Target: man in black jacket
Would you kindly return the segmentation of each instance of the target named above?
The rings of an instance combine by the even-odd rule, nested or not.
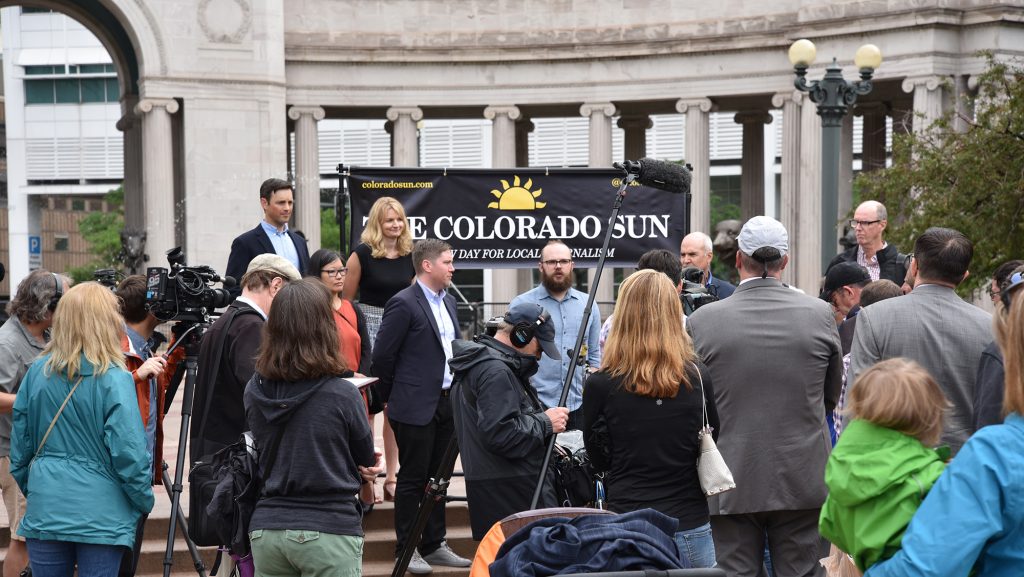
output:
[[[558,361],[560,355],[554,343],[554,328],[545,309],[534,303],[520,303],[509,310],[494,337],[481,336],[474,342],[456,340],[453,344],[454,354],[449,363],[454,375],[452,390],[452,408],[464,471],[473,538],[480,541],[493,524],[510,514],[529,509],[538,474],[550,435],[564,431],[568,418],[568,409],[561,407],[545,409],[528,379],[537,371],[541,352]],[[556,506],[553,489],[548,486],[538,507]]]
[[[867,269],[872,281],[887,279],[899,285],[903,285],[907,272],[904,255],[899,253],[897,247],[887,244],[882,236],[887,225],[887,211],[884,205],[876,201],[870,200],[859,204],[849,225],[855,232],[857,245],[837,255],[830,263],[826,272],[838,263],[845,262],[853,262]]]

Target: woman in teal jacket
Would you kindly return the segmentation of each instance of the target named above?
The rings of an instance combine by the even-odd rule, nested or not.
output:
[[[119,337],[124,328],[115,295],[98,283],[84,283],[69,290],[54,311],[50,343],[26,374],[14,405],[10,471],[27,498],[27,509],[18,531],[27,541],[32,571],[35,577],[71,577],[77,564],[79,577],[116,575],[124,549],[132,545],[139,516],[150,511],[155,501],[150,484],[150,462],[131,375],[125,370]]]

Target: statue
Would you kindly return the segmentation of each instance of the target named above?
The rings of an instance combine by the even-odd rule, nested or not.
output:
[[[742,225],[741,221],[733,219],[719,221],[714,227],[713,248],[718,266],[717,275],[734,284],[739,280],[738,273],[735,268],[735,259],[738,248],[737,238]]]
[[[119,259],[127,270],[127,274],[131,275],[144,273],[143,264],[149,257],[144,253],[147,235],[146,232],[126,228],[120,232],[121,246],[121,250],[118,256]]]
[[[839,241],[843,251],[845,251],[858,245],[856,238],[855,231],[847,225],[844,228],[844,235]]]

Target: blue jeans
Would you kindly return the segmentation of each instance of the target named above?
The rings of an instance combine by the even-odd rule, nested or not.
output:
[[[121,560],[126,548],[122,546],[93,544],[33,539],[29,538],[27,542],[33,577],[72,577],[77,563],[78,569],[78,577],[108,577],[117,575]]]
[[[681,558],[688,561],[693,568],[711,568],[716,566],[716,557],[710,522],[698,527],[675,533],[674,538]]]

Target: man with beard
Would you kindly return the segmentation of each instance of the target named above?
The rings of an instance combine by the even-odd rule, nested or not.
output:
[[[453,357],[449,364],[454,374],[452,389],[452,409],[466,481],[466,487],[473,538],[480,541],[493,524],[511,514],[530,509],[535,480],[543,462],[548,438],[564,430],[568,415],[567,408],[561,407],[544,409],[530,383],[530,378],[536,371],[542,353],[558,361],[561,356],[554,343],[554,330],[550,317],[539,304],[525,303],[508,310],[494,337],[479,336],[474,342],[459,340],[453,342]],[[539,507],[555,506],[558,502],[548,483]]]
[[[548,312],[554,327],[554,344],[559,352],[572,350],[581,326],[588,295],[573,288],[573,262],[570,248],[561,240],[551,240],[542,250],[539,266],[541,277],[541,285],[514,298],[510,304],[510,309],[525,303],[539,304]],[[582,371],[571,365],[571,353],[567,353],[559,361],[545,356],[541,358],[539,369],[532,381],[540,399],[547,407],[559,406],[562,387],[569,370],[574,371],[568,397],[565,406],[570,410],[567,430],[581,429],[582,423],[582,413],[581,409],[583,380]],[[595,302],[592,308],[586,331],[587,365],[595,370],[600,366],[600,313]]]

